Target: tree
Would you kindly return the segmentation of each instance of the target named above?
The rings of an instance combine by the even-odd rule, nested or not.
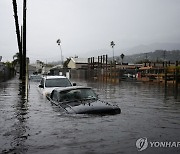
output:
[[[5,66],[7,66],[9,68],[13,68],[13,63],[12,63],[8,61],[6,63],[5,61]]]
[[[120,56],[122,60],[122,64],[123,64],[123,60],[125,55],[122,53]]]
[[[65,62],[64,63],[63,67],[66,68],[68,68],[68,64],[71,59],[72,58],[67,58]]]
[[[18,65],[16,64],[20,64],[20,55],[21,54],[17,53],[13,56],[13,63],[12,61],[13,66]]]
[[[114,48],[115,44],[114,41],[113,42],[112,40],[110,44],[113,50],[113,64],[114,62]]]

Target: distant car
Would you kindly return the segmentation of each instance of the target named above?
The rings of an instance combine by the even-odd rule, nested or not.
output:
[[[75,84],[72,84],[69,79],[64,76],[46,76],[42,77],[42,78],[40,82],[39,89],[40,93],[41,93],[45,96],[51,93],[53,89],[57,88],[58,87],[64,88],[65,87],[69,87],[77,84],[73,83]]]
[[[36,82],[40,82],[42,78],[42,75],[41,74],[33,75],[35,74],[31,75],[30,74],[29,80],[32,81]]]
[[[72,87],[63,88],[57,88],[52,91],[51,95],[48,95],[47,97],[51,103],[52,103],[60,107],[64,111],[68,113],[83,114],[120,114],[121,112],[120,108],[116,105],[112,103],[100,101],[97,96],[95,92],[89,87],[76,86]]]

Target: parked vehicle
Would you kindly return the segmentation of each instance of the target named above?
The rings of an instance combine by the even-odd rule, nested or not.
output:
[[[79,86],[74,86],[76,87],[59,88],[57,88],[52,91],[51,95],[47,96],[50,102],[58,106],[66,112],[68,113],[85,114],[120,114],[121,111],[119,107],[116,105],[112,103],[106,102],[104,102],[98,99],[98,97],[94,91],[93,92],[92,88]]]
[[[72,84],[69,79],[64,76],[46,76],[42,77],[42,78],[40,82],[39,89],[40,93],[41,93],[45,96],[51,93],[53,89],[57,88],[58,87],[64,88],[65,87],[69,87],[77,84],[73,83],[75,84]]]
[[[29,80],[35,82],[40,82],[42,78],[42,75],[41,74],[33,75],[35,74],[29,76]]]

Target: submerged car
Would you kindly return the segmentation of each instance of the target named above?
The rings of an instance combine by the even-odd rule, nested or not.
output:
[[[58,106],[66,112],[68,113],[83,114],[120,114],[121,112],[120,108],[116,105],[112,103],[106,102],[104,102],[98,99],[98,97],[94,91],[90,87],[74,86],[76,87],[72,87],[62,88],[64,89],[57,88],[52,91],[51,95],[47,96],[50,102]]]
[[[40,82],[39,88],[40,94],[41,92],[44,96],[49,95],[52,91],[52,90],[58,87],[64,88],[65,87],[70,87],[77,84],[73,83],[73,85],[68,78],[64,76],[45,76],[43,77],[42,78]]]

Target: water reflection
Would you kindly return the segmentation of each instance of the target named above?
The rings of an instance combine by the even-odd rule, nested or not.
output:
[[[13,110],[15,111],[11,111],[11,113],[6,112],[12,117],[9,119],[5,119],[4,119],[7,124],[8,122],[8,120],[11,120],[11,125],[6,131],[3,136],[8,138],[10,137],[11,138],[9,148],[4,148],[2,151],[2,153],[25,153],[28,149],[29,148],[25,145],[25,141],[28,139],[29,135],[28,132],[29,128],[26,124],[26,123],[28,119],[28,104],[26,91],[25,88],[26,88],[19,80],[19,85],[17,88],[18,83],[10,83],[15,85],[9,87],[8,83],[3,83],[6,84],[6,88],[4,88],[5,91],[7,87],[7,91],[12,90],[12,92],[10,96],[6,101],[13,104],[10,104]],[[10,110],[10,108],[4,108],[4,110]],[[12,118],[13,119],[15,120],[12,121]]]
[[[26,153],[28,154],[35,153],[39,154],[44,153],[59,153],[63,154],[70,153],[76,153],[80,154],[89,153],[138,153],[138,152],[135,146],[136,140],[144,136],[153,141],[179,141],[180,117],[180,96],[179,92],[175,100],[173,88],[168,87],[167,93],[164,93],[164,86],[162,85],[150,84],[138,82],[124,82],[114,85],[108,83],[106,84],[96,82],[76,81],[78,85],[90,86],[97,92],[100,98],[117,104],[121,108],[122,112],[120,115],[111,116],[72,115],[62,113],[60,109],[56,106],[51,105],[51,103],[45,99],[37,91],[38,83],[31,83],[28,100],[24,88],[17,80],[13,80],[7,83],[6,83],[4,92],[0,89],[0,118],[0,144],[0,153]],[[165,149],[160,149],[162,153],[178,153],[177,149],[167,148]],[[158,153],[157,147],[156,149],[147,148],[147,153]]]
[[[29,135],[27,131],[29,128],[30,127],[26,126],[26,122],[28,118],[28,104],[26,91],[26,87],[21,81],[19,84],[19,99],[15,105],[15,113],[17,120],[17,121],[14,126],[16,131],[16,134],[14,134],[14,139],[12,143],[12,144],[14,147],[14,152],[19,153],[25,153],[27,150],[28,149],[26,145],[25,147],[25,142],[28,138]]]
[[[106,99],[114,97],[114,94],[118,92],[116,91],[121,91],[119,94],[121,95],[125,93],[122,93],[121,92],[124,92],[123,89],[125,89],[125,92],[131,91],[132,91],[132,95],[138,95],[138,93],[143,93],[143,95],[145,91],[147,94],[148,95],[152,94],[158,96],[159,94],[162,96],[164,96],[164,99],[168,99],[172,97],[176,100],[174,101],[180,102],[180,86],[176,87],[172,85],[167,85],[169,86],[165,87],[164,84],[152,83],[145,83],[134,81],[129,82],[127,81],[121,81],[120,83],[114,84],[104,82],[88,81],[83,81],[79,79],[74,79],[73,82],[77,82],[80,85],[94,87],[92,88],[96,89],[99,94],[105,96]],[[138,92],[137,94],[136,92],[137,90]],[[129,88],[131,89],[128,89]]]

